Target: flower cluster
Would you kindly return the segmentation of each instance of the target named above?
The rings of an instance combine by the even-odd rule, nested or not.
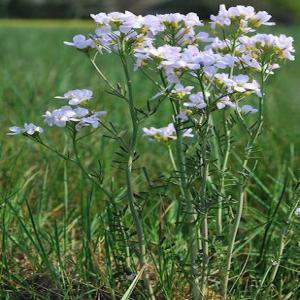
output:
[[[223,27],[228,27],[232,25],[236,25],[237,29],[238,29],[245,33],[250,32],[259,27],[263,25],[271,26],[276,24],[273,22],[269,22],[271,18],[271,15],[264,11],[260,11],[256,13],[253,7],[249,6],[245,6],[239,5],[235,7],[232,7],[227,10],[225,5],[220,5],[219,13],[216,16],[212,15],[211,18],[211,26],[214,30],[218,27],[225,28]]]
[[[124,56],[129,55],[133,57],[135,70],[146,69],[160,74],[163,83],[161,93],[167,93],[171,101],[177,102],[178,108],[173,118],[179,121],[188,121],[190,116],[226,109],[236,110],[243,113],[254,113],[258,111],[246,102],[264,97],[261,88],[262,80],[273,74],[283,60],[294,60],[293,38],[282,35],[277,36],[270,34],[255,34],[256,29],[264,25],[269,26],[275,23],[270,22],[271,16],[265,11],[256,12],[253,7],[240,5],[227,9],[224,5],[220,5],[219,13],[210,17],[210,32],[203,31],[203,23],[195,13],[189,13],[185,15],[177,13],[140,16],[127,11],[123,13],[118,12],[91,14],[92,19],[96,22],[96,31],[87,37],[81,34],[74,36],[73,41],[64,43],[83,51],[106,52],[115,52]],[[46,125],[64,127],[70,122],[76,123],[76,130],[86,126],[98,127],[101,123],[99,118],[106,112],[90,112],[87,108],[79,107],[92,99],[93,94],[90,90],[72,90],[56,98],[68,101],[68,105],[52,111],[47,111],[44,116]],[[174,139],[172,123],[166,127],[158,129],[144,129],[149,136],[156,137],[156,140]]]
[[[46,111],[44,115],[44,121],[48,126],[53,127],[51,126],[65,127],[69,124],[75,124],[75,129],[78,131],[84,127],[90,126],[97,129],[101,124],[100,116],[106,115],[106,111],[96,111],[98,112],[89,111],[89,109],[77,106],[92,99],[93,93],[92,91],[85,89],[81,90],[77,89],[75,90],[71,90],[65,93],[64,96],[56,96],[55,98],[59,99],[68,100],[69,106],[63,106],[59,108],[52,111]],[[25,134],[32,135],[42,133],[43,129],[34,125],[33,123],[27,124],[25,122],[24,128],[15,127],[15,126],[9,128],[11,132],[7,134],[11,135],[20,134]]]
[[[43,115],[45,123],[50,126],[64,127],[70,122],[74,122],[76,130],[79,130],[83,127],[90,126],[96,128],[100,126],[101,122],[99,118],[107,113],[105,111],[91,112],[89,109],[78,106],[78,105],[83,104],[88,101],[92,99],[93,93],[92,91],[85,89],[81,90],[77,89],[75,90],[71,90],[65,93],[64,96],[57,96],[54,98],[68,100],[68,104],[72,106],[64,106],[60,108],[56,109],[52,111],[48,111]]]
[[[78,105],[86,101],[87,101],[91,100],[93,96],[93,92],[89,90],[85,89],[81,90],[77,89],[75,90],[71,90],[65,93],[64,96],[57,96],[54,98],[59,99],[69,100],[69,105]]]
[[[155,41],[155,37],[162,33],[166,33],[165,37],[171,43],[171,39],[167,36],[170,31],[174,32],[176,41],[177,43],[182,45],[194,43],[194,42],[208,39],[207,34],[199,32],[198,27],[203,25],[198,16],[194,13],[190,13],[186,15],[180,14],[179,13],[158,15],[137,16],[130,12],[126,11],[125,13],[114,12],[106,14],[107,13],[91,14],[91,16],[97,24],[96,32],[88,38],[82,35],[77,35],[74,37],[72,42],[65,42],[66,45],[73,46],[80,50],[92,48],[96,47],[101,52],[104,48],[107,52],[118,50],[123,41],[136,47],[152,46]]]
[[[8,135],[15,135],[22,134],[26,135],[33,136],[37,134],[43,133],[44,129],[40,127],[33,124],[34,123],[28,123],[30,124],[25,123],[24,126],[25,127],[21,127],[13,126],[9,128],[10,132],[9,131]]]

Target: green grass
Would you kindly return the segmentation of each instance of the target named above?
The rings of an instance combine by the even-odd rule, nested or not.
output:
[[[104,240],[109,244],[118,238],[122,239],[125,248],[128,237],[111,237],[109,230],[101,225],[104,217],[101,213],[106,203],[104,195],[93,190],[77,169],[23,138],[14,138],[6,135],[9,126],[30,121],[41,125],[41,115],[49,108],[53,108],[58,104],[52,98],[74,88],[88,88],[94,90],[97,101],[94,106],[108,111],[108,119],[118,124],[126,124],[128,119],[126,108],[121,101],[106,93],[105,88],[95,73],[89,61],[83,54],[63,45],[63,41],[70,40],[75,33],[89,33],[90,22],[45,21],[11,21],[5,20],[0,22],[0,112],[0,218],[1,255],[0,268],[0,299],[54,299],[57,293],[61,299],[84,299],[100,290],[105,294],[114,289],[113,270],[118,261],[118,254],[123,252],[122,246],[113,253],[114,261],[104,261]],[[272,80],[269,86],[266,107],[267,118],[264,135],[260,142],[262,161],[251,196],[267,211],[273,212],[275,198],[279,200],[285,174],[283,164],[290,154],[290,144],[294,145],[293,163],[295,170],[299,168],[300,133],[298,117],[300,113],[300,61],[285,65]],[[123,173],[112,164],[115,149],[111,140],[95,138],[89,143],[82,143],[80,150],[87,163],[95,168],[96,160],[100,158],[105,174],[112,174],[113,187],[121,188],[123,184]],[[141,166],[147,165],[157,177],[161,175],[157,170],[170,165],[162,158],[164,149],[142,140],[139,147]],[[141,74],[136,74],[137,87],[134,94],[142,107],[152,92],[151,87]],[[119,73],[117,58],[102,57],[102,64],[109,77],[121,82],[125,79]],[[64,146],[66,136],[60,129],[47,131],[46,136],[54,145],[58,144],[61,151],[68,151]],[[295,37],[296,51],[300,53],[300,26],[278,29]],[[166,108],[150,120],[152,124],[165,125],[169,118],[170,111]],[[156,209],[157,202],[150,205],[145,221],[153,224],[149,236],[155,235],[156,221],[150,216]],[[259,225],[265,217],[256,210],[245,213]],[[121,225],[116,215],[116,211],[112,209],[110,218],[112,227]],[[123,269],[123,281],[117,290],[125,292],[129,286]],[[292,257],[286,257],[288,268],[299,268]],[[174,255],[170,249],[166,257],[161,258],[164,264]],[[273,237],[275,245],[280,237],[276,227]],[[131,220],[127,218],[121,221],[132,230]],[[133,299],[140,296],[141,288],[138,284]],[[292,247],[288,251],[290,256],[296,255]],[[283,220],[276,219],[276,226]],[[141,172],[137,180],[144,176]],[[112,207],[119,203],[109,203]]]

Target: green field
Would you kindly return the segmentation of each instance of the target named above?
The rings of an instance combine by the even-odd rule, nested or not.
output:
[[[9,126],[20,125],[29,121],[42,126],[41,116],[46,110],[58,106],[54,96],[61,95],[66,91],[77,88],[87,88],[93,90],[96,96],[95,108],[108,111],[107,119],[123,125],[128,121],[126,108],[121,101],[106,93],[104,85],[97,76],[85,55],[69,47],[63,45],[63,41],[69,41],[75,33],[89,33],[90,23],[81,22],[56,22],[2,21],[0,25],[0,112],[1,131],[0,137],[0,230],[2,255],[0,255],[0,279],[3,283],[0,292],[0,299],[40,299],[41,295],[58,294],[67,299],[83,299],[88,294],[93,295],[97,288],[106,286],[105,278],[98,287],[96,278],[105,271],[96,265],[95,260],[88,249],[97,238],[99,218],[97,212],[101,210],[105,204],[102,193],[95,192],[91,197],[91,191],[81,174],[74,166],[67,164],[50,153],[22,137],[11,137],[6,135]],[[297,172],[300,166],[300,132],[299,128],[300,102],[300,63],[296,55],[296,63],[288,63],[280,69],[270,82],[266,104],[266,122],[263,135],[259,142],[260,147],[261,165],[258,171],[258,177],[262,180],[266,179],[267,189],[277,194],[280,185],[275,185],[271,178],[281,178],[280,174],[292,148],[295,154],[293,163]],[[88,165],[95,166],[100,158],[105,172],[112,175],[115,186],[122,186],[124,180],[123,175],[112,163],[115,149],[112,141],[95,137],[88,142],[82,144],[80,150]],[[145,164],[155,173],[158,166],[170,166],[162,157],[162,148],[142,140],[138,148],[142,154],[147,147],[149,151],[140,157],[141,167]],[[150,85],[141,74],[135,74],[136,85],[135,94],[141,106],[153,92]],[[61,151],[67,153],[66,136],[61,129],[46,130],[45,138]],[[125,80],[118,71],[118,62],[116,58],[103,56],[103,67],[110,78],[121,83]],[[295,26],[276,29],[295,38],[296,53],[300,53],[300,27]],[[170,113],[166,108],[153,118],[150,123],[158,126],[168,123]],[[63,292],[52,287],[57,268],[66,281]],[[295,262],[290,262],[289,268],[299,268]],[[263,193],[259,193],[260,200],[264,202]],[[272,205],[266,197],[266,205]],[[101,251],[97,251],[99,258],[101,261]],[[90,208],[87,203],[93,201]]]

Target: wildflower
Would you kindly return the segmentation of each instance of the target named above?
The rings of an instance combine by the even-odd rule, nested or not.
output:
[[[228,10],[227,12],[226,7],[223,3],[223,5],[220,5],[218,15],[216,16],[212,15],[210,16],[211,24],[212,29],[216,29],[217,26],[223,27],[225,26],[229,26],[231,25],[231,21],[229,16],[228,14]]]
[[[153,37],[159,33],[165,30],[165,26],[162,24],[159,16],[150,15],[146,15],[143,19],[143,24],[142,31],[146,33],[151,33],[151,37]]]
[[[277,36],[270,34],[258,34],[251,37],[244,36],[239,38],[240,43],[244,46],[246,51],[248,50],[250,56],[258,57],[261,56],[262,52],[273,54],[275,54],[277,59],[281,60],[285,59],[293,61],[295,59],[294,54],[295,50],[293,44],[293,38],[282,34]]]
[[[180,111],[180,112],[176,117],[177,119],[182,121],[186,121],[190,118],[188,116],[190,112],[189,110],[183,110],[185,111]]]
[[[238,109],[240,110],[240,111],[247,114],[250,113],[250,114],[258,112],[258,109],[253,108],[251,105],[244,105]]]
[[[77,131],[84,127],[90,126],[94,128],[98,128],[101,124],[99,117],[104,115],[107,113],[104,111],[98,111],[100,112],[96,112],[89,116],[81,118],[79,122],[77,123],[75,127]]]
[[[254,93],[258,96],[261,97],[261,92],[260,87],[257,81],[255,79],[251,82],[249,82],[249,76],[241,74],[239,75],[233,76],[232,78],[227,74],[223,73],[219,73],[214,76],[216,83],[222,85],[226,88],[228,93],[238,92],[241,93],[245,93],[247,92]]]
[[[83,35],[79,34],[80,35],[75,35],[73,38],[73,42],[71,42],[65,41],[64,44],[70,46],[72,46],[76,48],[81,50],[89,48],[93,48],[95,47],[94,43],[92,39],[85,39],[87,38]]]
[[[267,26],[271,26],[275,25],[275,22],[269,22],[269,20],[273,17],[270,15],[265,11],[258,11],[254,16],[249,19],[249,23],[254,27],[259,27],[263,25]]]
[[[72,107],[68,106],[64,106],[60,108],[52,111],[52,112],[48,111],[43,115],[45,123],[51,126],[55,125],[59,127],[65,127],[67,123],[68,122],[72,121],[76,122],[80,121],[81,118],[87,116],[89,113],[88,109],[78,107],[78,108],[73,109]]]
[[[225,55],[216,54],[210,49],[204,51],[200,51],[196,46],[190,45],[183,51],[182,56],[182,60],[186,66],[191,70],[196,70],[202,67],[205,73],[215,73],[218,68],[224,69],[228,67],[233,67],[235,60],[235,58],[229,54]]]
[[[192,86],[188,86],[184,87],[182,84],[178,83],[177,83],[172,91],[172,94],[180,98],[180,99],[187,95],[191,94],[191,92],[194,87]]]
[[[200,42],[207,42],[205,43],[211,42],[215,39],[211,37],[210,37],[208,33],[206,32],[200,32],[196,35],[196,39]]]
[[[57,96],[54,98],[61,99],[68,99],[69,101],[69,105],[78,105],[83,102],[86,101],[90,100],[93,96],[93,92],[87,89],[82,89],[84,90],[75,89],[77,90],[71,90],[65,93],[64,96]]]
[[[44,129],[40,127],[33,124],[34,123],[28,123],[30,124],[25,123],[24,126],[25,127],[21,127],[13,126],[9,128],[10,132],[6,134],[11,135],[26,134],[32,136],[36,134],[43,133]]]
[[[228,53],[232,51],[231,49],[232,45],[232,41],[228,39],[226,39],[222,40],[217,37],[215,37],[214,39],[213,37],[211,44],[207,45],[205,48],[205,50],[207,50],[211,49],[217,52],[226,53]],[[235,48],[237,51],[238,47],[238,46],[236,46]]]
[[[143,128],[144,136],[148,136],[152,138],[157,141],[161,141],[166,142],[171,140],[175,140],[177,139],[176,130],[173,123],[169,123],[167,127],[159,128],[153,128],[155,127],[147,128]],[[183,133],[183,137],[191,137],[195,136],[192,134],[192,129],[185,129]]]
[[[260,63],[253,57],[249,55],[245,54],[243,54],[239,61],[242,66],[242,67],[246,67],[254,69],[254,70],[261,71],[262,67]]]
[[[194,108],[201,109],[205,108],[207,105],[204,101],[204,99],[202,93],[198,92],[200,93],[190,95],[189,97],[189,101],[184,103],[183,105],[186,107],[190,108]]]
[[[229,96],[224,96],[226,97],[222,97],[216,104],[216,105],[218,109],[222,109],[227,107],[232,108],[236,107],[235,103],[234,103],[230,100]]]
[[[295,215],[299,217],[300,215],[300,207],[298,207],[297,209],[296,207],[295,214]]]
[[[275,24],[268,21],[271,19],[271,15],[264,11],[260,11],[256,13],[252,6],[246,6],[238,5],[235,7],[231,7],[227,10],[224,4],[220,5],[219,12],[216,16],[213,15],[210,17],[211,21],[211,25],[212,29],[216,29],[218,27],[222,28],[233,24],[237,24],[242,32],[250,32],[254,31],[254,28],[257,28],[263,25],[270,26]]]

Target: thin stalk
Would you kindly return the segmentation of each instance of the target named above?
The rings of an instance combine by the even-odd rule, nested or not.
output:
[[[170,145],[168,143],[167,148],[168,146],[168,151],[169,155],[174,171],[176,172],[178,171],[174,157],[172,149]]]
[[[206,212],[202,221],[201,230],[202,243],[203,251],[202,268],[202,272],[201,289],[200,287],[202,298],[206,300],[207,290],[208,270],[209,256],[209,246],[208,239],[209,235],[208,228],[208,216]]]
[[[63,222],[63,228],[64,246],[64,254],[66,254],[68,242],[67,226],[68,216],[68,204],[69,200],[68,185],[68,177],[67,168],[67,164],[65,161],[64,168],[64,203]]]
[[[136,148],[138,132],[138,121],[134,103],[132,83],[125,54],[123,50],[120,53],[121,60],[126,80],[128,95],[129,112],[130,112],[132,132],[131,135],[131,139],[129,147],[129,152],[126,171],[126,178],[128,201],[130,210],[135,226],[137,234],[139,249],[139,262],[141,268],[145,268],[145,272],[143,272],[143,279],[146,286],[149,292],[149,296],[151,300],[155,300],[154,292],[150,283],[149,276],[147,271],[146,252],[146,246],[142,223],[138,210],[135,206],[135,198],[133,189],[132,176],[132,166]]]
[[[223,119],[224,125],[224,131],[226,143],[225,154],[224,152],[223,163],[221,169],[221,175],[220,190],[220,194],[218,198],[218,202],[217,221],[217,232],[219,236],[221,236],[223,232],[223,226],[222,222],[223,210],[222,206],[224,193],[225,193],[225,173],[227,168],[230,152],[231,145],[230,142],[230,132],[226,118],[225,111],[223,113],[224,121]]]
[[[240,174],[241,174],[240,183],[240,193],[237,211],[235,217],[234,224],[230,234],[228,248],[226,258],[224,274],[222,282],[222,286],[221,290],[222,300],[227,300],[227,294],[229,278],[231,268],[231,264],[233,255],[234,246],[236,239],[242,216],[247,183],[249,177],[243,173],[248,170],[248,164],[255,144],[257,139],[261,132],[263,124],[263,112],[264,90],[264,75],[262,72],[262,82],[261,87],[262,95],[259,102],[259,115],[256,128],[254,132],[250,137],[250,141],[248,143],[246,147],[246,152],[245,157]]]
[[[113,86],[100,69],[97,65],[96,62],[96,58],[99,52],[97,51],[93,58],[92,59],[89,55],[89,58],[93,66],[97,72],[98,74],[101,78],[113,92],[114,92],[121,98],[123,98],[123,95],[120,94],[117,89]]]
[[[270,291],[271,286],[276,277],[276,276],[278,272],[281,261],[283,254],[284,249],[286,245],[286,241],[287,237],[284,233],[281,238],[279,251],[278,256],[278,258],[273,267],[270,278],[268,286],[266,290],[266,296],[268,296]]]
[[[202,300],[206,298],[207,288],[208,272],[209,250],[209,244],[208,240],[209,236],[208,227],[208,214],[206,210],[204,216],[201,226],[201,236],[202,240],[201,241],[203,253],[202,266],[202,276],[200,288],[201,296]],[[206,203],[207,182],[209,177],[209,165],[207,160],[208,142],[207,138],[209,133],[210,127],[214,128],[213,120],[210,114],[209,109],[206,116],[207,120],[206,127],[205,129],[203,142],[201,143],[202,159],[202,168],[203,172],[202,175],[202,179],[200,191],[200,198],[202,203]],[[204,85],[202,79],[202,77],[199,73],[197,77],[200,85],[203,97],[205,103],[209,104],[209,100],[207,97]],[[213,143],[217,144],[216,138]]]
[[[178,166],[180,177],[181,186],[183,193],[183,195],[186,201],[187,208],[187,212],[188,234],[188,247],[190,255],[190,264],[192,279],[191,287],[192,289],[192,299],[195,300],[200,299],[201,295],[199,288],[199,281],[197,269],[198,243],[197,244],[198,233],[194,230],[195,226],[196,218],[192,200],[192,196],[189,190],[186,171],[186,165],[183,147],[182,132],[179,127],[180,123],[176,125],[177,142],[176,142]]]
[[[259,286],[255,294],[254,299],[257,299],[258,296],[263,287],[268,275],[272,268],[272,265],[270,265],[265,272],[263,277],[262,278]]]

